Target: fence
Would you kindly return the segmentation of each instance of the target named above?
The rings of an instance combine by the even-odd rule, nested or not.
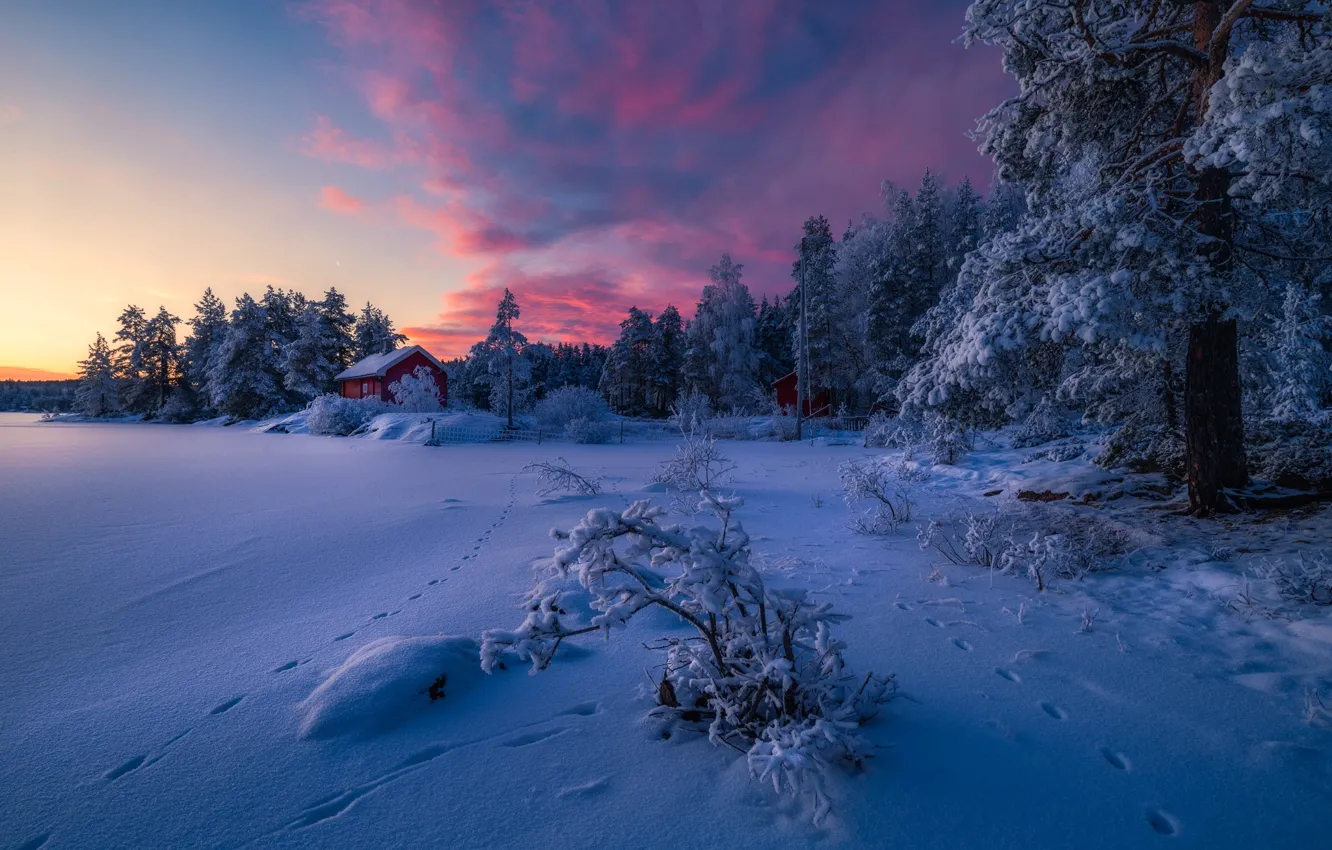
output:
[[[508,429],[501,427],[485,428],[445,425],[439,425],[432,420],[431,425],[431,436],[426,445],[434,446],[457,444],[524,442],[542,443],[551,439],[551,433],[536,429]]]

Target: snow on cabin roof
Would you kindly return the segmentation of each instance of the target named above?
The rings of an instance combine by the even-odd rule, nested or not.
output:
[[[335,376],[334,380],[348,380],[366,377],[382,377],[393,366],[415,353],[419,352],[443,372],[443,364],[421,346],[414,345],[388,352],[369,356],[357,362]]]

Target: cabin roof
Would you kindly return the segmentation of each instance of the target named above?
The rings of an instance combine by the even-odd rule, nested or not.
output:
[[[442,372],[445,368],[440,361],[419,345],[414,345],[379,354],[370,355],[355,363],[335,376],[338,381],[369,377],[383,377],[390,368],[418,352]]]

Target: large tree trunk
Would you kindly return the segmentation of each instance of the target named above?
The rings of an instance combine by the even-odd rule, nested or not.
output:
[[[1200,516],[1208,516],[1230,507],[1222,488],[1243,486],[1247,480],[1247,467],[1244,449],[1238,364],[1238,338],[1236,321],[1212,315],[1207,320],[1190,326],[1185,388],[1185,421],[1186,463],[1191,511]]]
[[[1207,318],[1190,326],[1185,381],[1185,426],[1186,464],[1191,512],[1202,517],[1230,507],[1222,488],[1243,486],[1248,480],[1244,443],[1236,320],[1224,318],[1226,304],[1207,304]],[[1233,270],[1234,217],[1229,192],[1231,175],[1222,168],[1206,168],[1198,174],[1194,196],[1197,231],[1203,239],[1199,249],[1218,278],[1227,278]],[[1195,73],[1193,92],[1198,122],[1205,118],[1209,90],[1222,77],[1226,45],[1212,43],[1222,15],[1221,5],[1213,0],[1199,0],[1195,4],[1194,33],[1196,47],[1209,55],[1209,61]]]

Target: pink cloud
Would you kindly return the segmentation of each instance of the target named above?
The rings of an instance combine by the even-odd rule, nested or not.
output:
[[[336,186],[326,186],[321,189],[320,198],[320,205],[330,211],[345,214],[357,214],[368,206],[364,201],[349,194]]]
[[[801,221],[825,213],[839,232],[847,220],[880,211],[879,184],[885,177],[912,188],[927,166],[956,182],[966,175],[983,188],[991,171],[966,134],[976,118],[1009,92],[995,52],[957,47],[965,4],[957,0],[928,4],[864,0],[815,7],[781,0],[730,4],[606,4],[600,0],[572,0],[558,4],[465,0],[444,4],[413,0],[311,0],[300,8],[342,48],[356,89],[389,143],[355,138],[322,116],[302,148],[316,158],[378,170],[403,164],[413,176],[413,193],[399,192],[389,208],[401,223],[433,234],[438,251],[492,263],[460,292],[445,296],[445,320],[416,330],[444,343],[455,334],[484,334],[499,289],[508,284],[523,298],[539,334],[606,340],[629,303],[656,310],[670,299],[688,313],[711,265],[724,250],[746,265],[746,279],[756,294],[785,292]],[[599,306],[588,310],[584,292],[596,294]]]

